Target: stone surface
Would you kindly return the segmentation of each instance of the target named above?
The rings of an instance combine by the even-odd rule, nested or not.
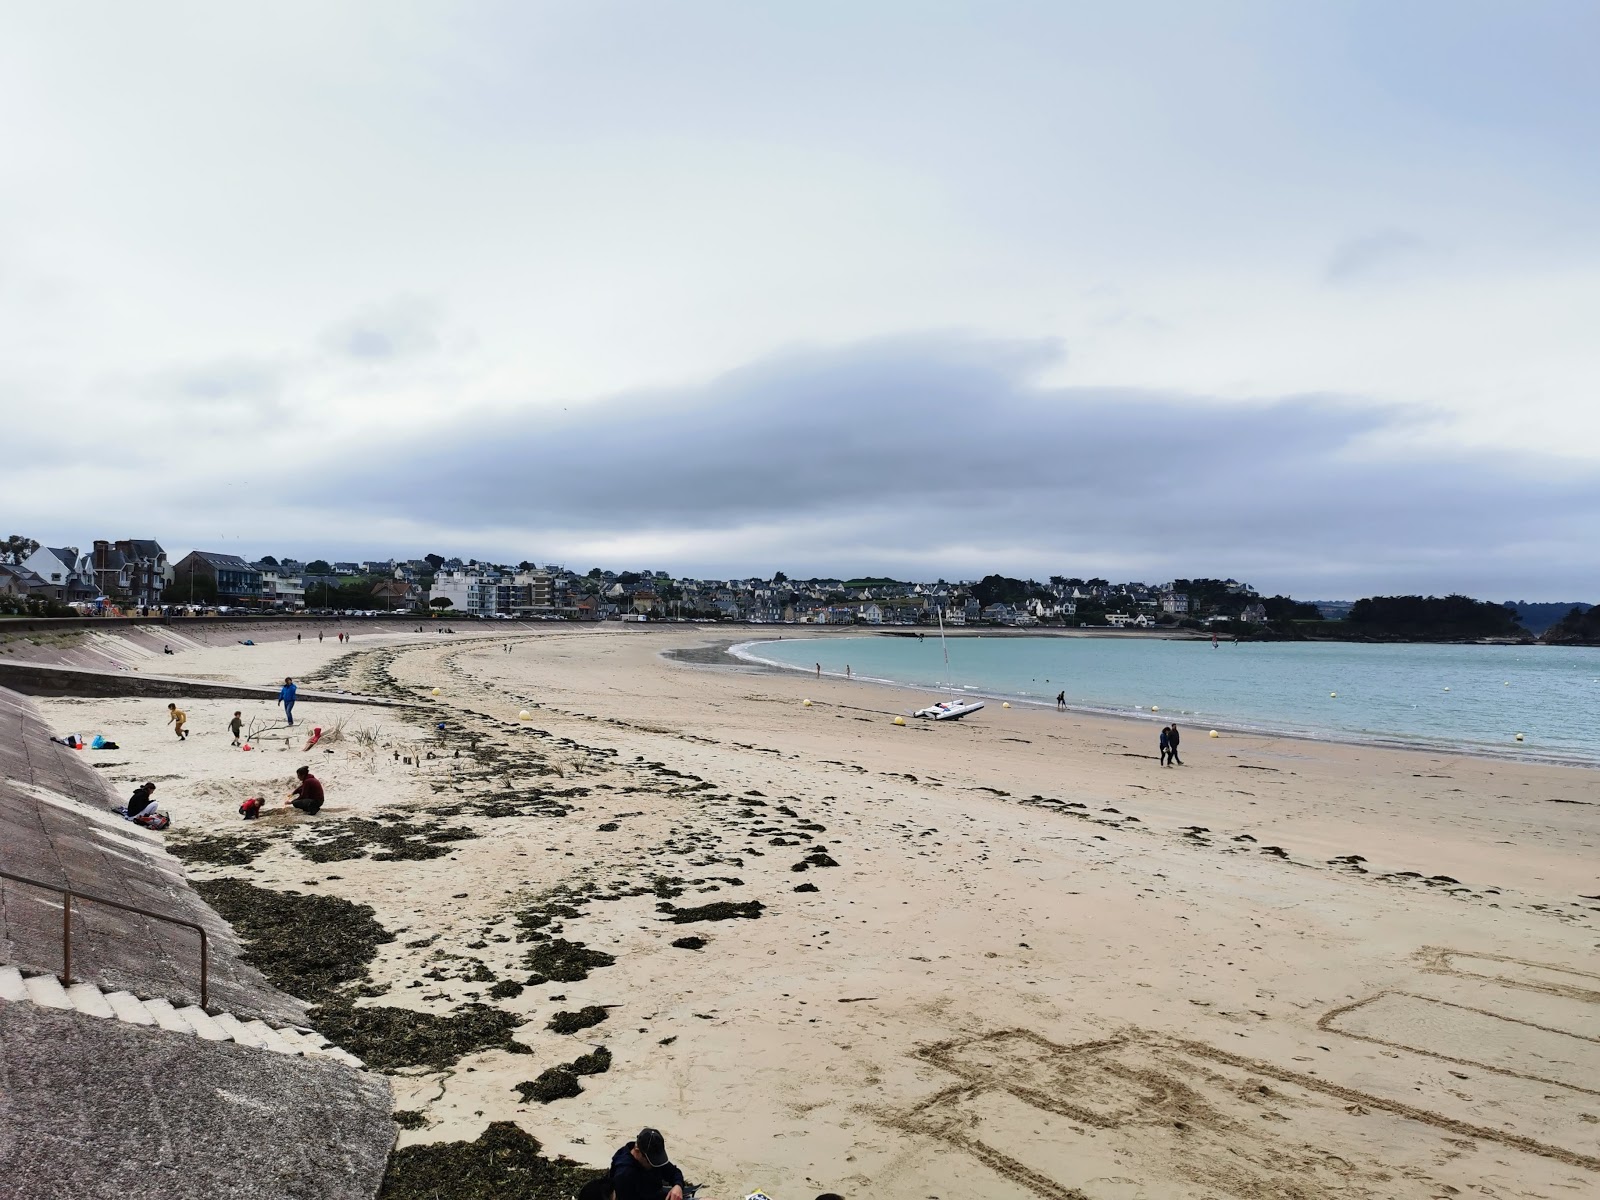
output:
[[[370,1200],[377,1192],[395,1136],[386,1081],[326,1060],[304,1059],[21,1003],[0,1003],[0,1192],[9,1200],[222,1200]]]

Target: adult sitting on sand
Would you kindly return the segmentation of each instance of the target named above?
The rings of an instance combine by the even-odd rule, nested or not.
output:
[[[319,780],[311,774],[308,767],[302,766],[295,771],[300,784],[287,795],[284,803],[286,807],[293,807],[310,815],[316,814],[323,805],[325,797],[323,788]]]
[[[132,820],[143,815],[152,815],[159,810],[153,797],[155,786],[154,782],[146,782],[135,789],[122,813],[126,819]]]
[[[662,1133],[652,1128],[644,1128],[634,1141],[629,1142],[614,1154],[607,1179],[597,1181],[602,1189],[595,1194],[617,1200],[679,1200],[683,1200],[684,1174],[667,1158]]]

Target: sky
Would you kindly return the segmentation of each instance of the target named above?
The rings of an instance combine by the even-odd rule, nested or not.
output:
[[[1096,576],[1150,581],[1207,574],[1308,597],[1460,591],[1496,599],[1600,600],[1600,155],[1600,9],[1590,3],[868,3],[463,3],[91,4],[0,7],[0,526],[54,544],[155,536],[168,548],[335,558],[442,554],[707,575]]]

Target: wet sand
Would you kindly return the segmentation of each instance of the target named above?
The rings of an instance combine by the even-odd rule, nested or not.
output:
[[[408,1146],[479,1137],[490,1121],[514,1120],[554,1152],[598,1166],[643,1123],[663,1127],[676,1160],[716,1198],[763,1188],[780,1200],[832,1190],[851,1197],[1283,1197],[1586,1196],[1600,1193],[1600,776],[1591,771],[1415,752],[1185,731],[1182,768],[1157,765],[1153,729],[1142,723],[993,705],[965,723],[892,725],[915,701],[902,690],[671,660],[661,651],[708,646],[718,630],[608,627],[450,637],[358,632],[353,644],[192,645],[158,663],[161,673],[266,681],[287,674],[418,703],[414,711],[300,706],[302,726],[345,720],[343,740],[307,754],[275,729],[242,754],[223,728],[233,707],[268,720],[271,705],[188,701],[193,737],[177,745],[160,704],[142,700],[42,701],[60,729],[115,736],[123,750],[98,759],[119,788],[154,777],[195,877],[350,902],[324,920],[363,904],[392,941],[367,940],[360,971],[317,997],[357,1051],[392,1070]],[[281,793],[304,761],[329,787],[324,813],[244,824],[234,810],[246,795]]]

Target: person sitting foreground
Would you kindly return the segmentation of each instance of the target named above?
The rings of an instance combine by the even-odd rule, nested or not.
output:
[[[323,787],[319,780],[311,774],[308,767],[300,766],[295,773],[300,783],[288,795],[284,802],[285,807],[293,807],[310,815],[316,814],[324,804],[325,797]]]
[[[580,1200],[684,1200],[684,1176],[667,1158],[662,1134],[657,1130],[645,1127],[635,1139],[618,1150],[613,1157],[608,1174],[587,1184],[580,1193]]]

